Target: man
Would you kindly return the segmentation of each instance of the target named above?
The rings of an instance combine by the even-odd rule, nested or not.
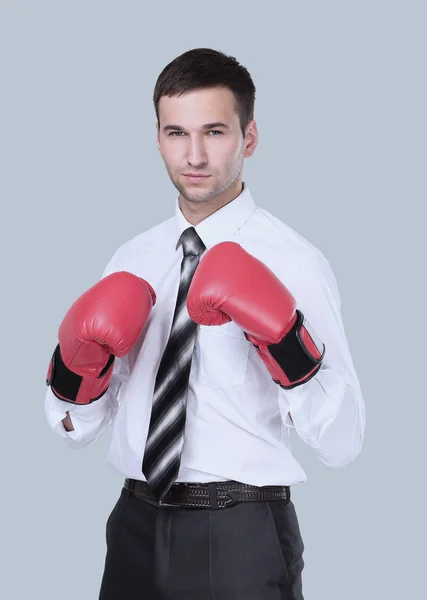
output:
[[[100,281],[73,304],[59,328],[59,342],[49,365],[45,408],[50,427],[74,447],[83,447],[98,438],[111,423],[114,427],[108,459],[125,477],[125,484],[107,523],[107,554],[99,599],[254,600],[302,599],[303,543],[289,489],[307,478],[289,449],[292,430],[330,467],[343,467],[360,453],[365,427],[364,403],[343,327],[337,283],[327,260],[317,248],[269,212],[257,206],[242,176],[244,159],[253,155],[258,137],[254,113],[255,88],[249,73],[234,58],[210,49],[194,49],[179,56],[162,71],[155,86],[154,101],[157,118],[157,144],[172,183],[178,191],[174,216],[122,245],[109,262]]]

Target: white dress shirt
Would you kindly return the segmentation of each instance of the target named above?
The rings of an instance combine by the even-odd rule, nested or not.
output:
[[[232,322],[219,326],[198,326],[188,389],[185,441],[177,481],[198,482],[233,480],[255,485],[291,485],[306,481],[306,474],[291,452],[290,439],[292,430],[312,448],[321,461],[332,467],[343,466],[354,459],[361,450],[365,426],[365,406],[342,323],[338,286],[329,263],[320,251],[297,232],[267,211],[257,206],[246,184],[239,196],[194,227],[208,249],[222,241],[231,240],[262,261],[275,273],[296,299],[298,306],[327,348],[321,370],[308,383],[286,391],[273,381],[263,362],[240,328]],[[153,286],[157,299],[145,328],[133,350],[124,358],[115,360],[114,373],[109,390],[101,399],[87,406],[78,406],[57,399],[48,387],[45,399],[45,411],[50,427],[73,448],[81,448],[98,439],[111,424],[113,429],[107,461],[126,477],[145,480],[141,468],[150,417],[156,374],[170,331],[179,282],[182,247],[177,244],[182,231],[191,225],[182,214],[176,197],[175,215],[126,242],[116,251],[104,271],[103,276],[123,269],[143,278]],[[68,410],[75,430],[66,432],[62,422]]]

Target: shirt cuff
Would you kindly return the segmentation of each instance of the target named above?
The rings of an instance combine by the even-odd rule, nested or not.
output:
[[[84,436],[85,432],[84,423],[102,420],[108,410],[108,392],[101,398],[88,405],[77,405],[61,400],[54,395],[49,386],[46,393],[44,406],[47,419],[49,425],[53,431],[63,438],[77,442]],[[67,415],[68,410],[74,429],[68,432],[63,425],[62,421]]]

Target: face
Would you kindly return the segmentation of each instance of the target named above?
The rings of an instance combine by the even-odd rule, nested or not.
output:
[[[161,97],[159,104],[159,119],[160,123],[157,127],[157,144],[172,183],[188,203],[206,203],[225,194],[240,181],[244,158],[252,155],[256,146],[257,136],[255,120],[247,124],[245,139],[242,133],[238,116],[235,109],[235,98],[230,90],[223,88],[213,88],[188,92],[178,97]]]

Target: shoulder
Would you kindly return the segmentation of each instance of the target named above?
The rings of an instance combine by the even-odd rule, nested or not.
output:
[[[159,256],[167,243],[175,238],[175,218],[172,217],[160,223],[129,239],[117,248],[106,267],[104,271],[104,276],[114,271],[125,270],[133,271],[133,264],[143,262],[144,257],[147,257],[153,254]]]
[[[304,286],[308,289],[321,288],[327,293],[331,292],[339,301],[339,292],[336,278],[329,261],[321,250],[300,233],[267,210],[257,207],[252,220],[247,223],[248,228],[241,243],[244,248],[266,264],[281,280],[285,284],[291,288]]]
[[[291,271],[303,264],[329,263],[321,250],[295,229],[265,209],[258,206],[250,219],[237,237],[239,242],[250,252],[252,250],[261,260],[265,259],[266,262],[286,266],[287,270]]]

